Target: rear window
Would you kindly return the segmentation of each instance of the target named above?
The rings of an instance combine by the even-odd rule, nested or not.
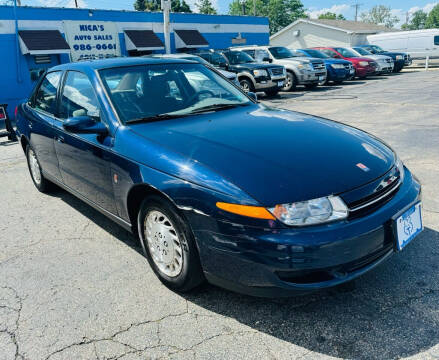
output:
[[[439,45],[439,36],[435,36],[434,39],[434,43],[435,45]]]

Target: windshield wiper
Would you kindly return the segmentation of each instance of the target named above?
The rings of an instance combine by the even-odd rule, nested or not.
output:
[[[219,110],[217,111],[224,110],[225,110],[241,106],[246,106],[249,104],[245,103],[240,103],[242,104],[215,104],[202,107],[197,109],[190,112],[190,114],[198,114],[212,111]]]
[[[146,122],[152,122],[177,118],[180,118],[189,115],[183,114],[176,114],[162,113],[164,114],[159,114],[147,117],[140,118],[128,120],[124,123],[128,124]]]

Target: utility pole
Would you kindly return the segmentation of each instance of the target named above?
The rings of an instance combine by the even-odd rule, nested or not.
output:
[[[75,0],[75,7],[78,8],[78,4],[77,0]]]
[[[359,8],[364,4],[359,3],[355,3],[355,4],[351,6],[355,8],[355,20],[357,23],[358,19],[358,16]]]
[[[253,12],[254,14],[252,15],[256,16],[256,0],[253,0]]]
[[[161,8],[163,12],[164,26],[165,47],[166,54],[170,54],[171,52],[170,39],[170,19],[171,1],[169,0],[161,0]]]

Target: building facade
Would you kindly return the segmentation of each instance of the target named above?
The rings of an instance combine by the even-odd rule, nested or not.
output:
[[[116,56],[135,56],[164,51],[163,13],[82,9],[21,7],[0,6],[0,49],[3,55],[0,60],[0,75],[3,85],[0,89],[0,104],[8,104],[8,114],[12,119],[16,104],[26,98],[41,75],[46,69],[65,62],[104,58]],[[267,45],[269,41],[269,24],[267,18],[259,17],[170,13],[171,52],[184,52],[200,48],[222,49],[237,44],[248,44]]]
[[[299,19],[272,36],[270,39],[270,45],[283,46],[294,49],[316,47],[350,47],[367,43],[367,36],[373,34],[390,31],[383,26],[361,22],[342,20],[318,19]]]

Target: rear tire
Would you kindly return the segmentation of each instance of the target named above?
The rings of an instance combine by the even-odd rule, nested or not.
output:
[[[32,180],[35,186],[40,192],[45,193],[49,191],[51,187],[52,183],[45,178],[42,172],[40,164],[35,151],[32,146],[28,144],[26,147],[26,155],[28,167],[30,174]]]
[[[188,224],[180,215],[177,209],[169,201],[155,195],[146,198],[142,203],[138,215],[138,232],[140,241],[146,257],[153,271],[164,285],[173,290],[180,292],[187,292],[201,285],[205,280],[201,265],[196,243]]]
[[[284,91],[293,91],[296,89],[297,85],[297,78],[293,72],[289,71],[287,71],[286,75],[285,84],[283,88],[281,89]]]

